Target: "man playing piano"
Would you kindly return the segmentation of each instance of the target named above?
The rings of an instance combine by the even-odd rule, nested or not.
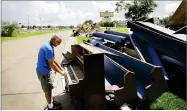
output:
[[[36,68],[37,75],[39,80],[40,80],[42,88],[45,94],[45,96],[47,103],[47,109],[50,110],[56,110],[60,107],[58,106],[53,104],[51,99],[52,97],[52,90],[53,88],[52,83],[50,79],[51,69],[55,70],[54,71],[59,73],[64,76],[65,75],[65,71],[64,70],[61,66],[54,58],[54,47],[56,47],[61,44],[62,39],[56,35],[53,35],[51,38],[51,40],[46,42],[40,47],[38,55],[38,60]]]

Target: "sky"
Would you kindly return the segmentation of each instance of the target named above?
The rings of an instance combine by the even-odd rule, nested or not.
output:
[[[114,18],[113,16],[112,20],[125,20],[124,11],[119,12],[119,13],[115,12],[114,11],[116,6],[115,5],[117,1],[2,1],[2,20],[5,21],[11,21],[9,22],[15,21],[24,25],[28,25],[28,20],[30,24],[31,25],[51,25],[55,26],[62,25],[62,26],[77,25],[85,21],[86,20],[93,20],[94,22],[98,22],[102,19],[99,14],[99,13],[107,10],[110,11],[114,12],[114,14]],[[157,5],[158,5],[155,9],[153,13],[150,14],[150,17],[158,17],[162,18],[167,16],[169,15],[177,9],[181,2],[182,1],[178,0],[176,1],[156,1]],[[130,2],[132,1],[127,1]]]

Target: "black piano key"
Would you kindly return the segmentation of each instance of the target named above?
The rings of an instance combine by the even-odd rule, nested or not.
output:
[[[77,82],[76,81],[76,79],[70,66],[68,66],[67,69],[70,77],[73,83]]]

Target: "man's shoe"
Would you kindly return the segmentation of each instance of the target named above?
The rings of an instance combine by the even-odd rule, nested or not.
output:
[[[53,105],[53,107],[51,108],[50,109],[47,105],[47,110],[60,110],[62,108],[59,106]]]

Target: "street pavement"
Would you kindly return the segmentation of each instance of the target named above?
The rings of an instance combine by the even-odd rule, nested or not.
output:
[[[1,53],[2,59],[2,79],[2,90],[1,88],[2,96],[1,94],[2,100],[2,104],[1,108],[4,110],[43,110],[44,106],[46,102],[43,91],[42,92],[41,86],[36,74],[36,69],[37,55],[40,47],[45,41],[50,40],[50,37],[54,34],[58,35],[63,37],[63,41],[60,46],[56,47],[55,50],[55,54],[56,60],[60,62],[62,55],[62,53],[68,40],[71,33],[71,31],[65,31],[63,32],[53,33],[42,35],[30,37],[27,38],[10,41],[4,42],[2,44],[2,55]],[[52,77],[54,81],[54,85],[57,87],[53,90],[54,97],[55,95],[59,101],[67,102],[64,105],[65,109],[71,109],[69,102],[70,104],[69,97],[63,91],[64,88],[62,87],[64,84],[63,80],[64,80],[62,76],[59,75],[55,76],[53,75]]]

